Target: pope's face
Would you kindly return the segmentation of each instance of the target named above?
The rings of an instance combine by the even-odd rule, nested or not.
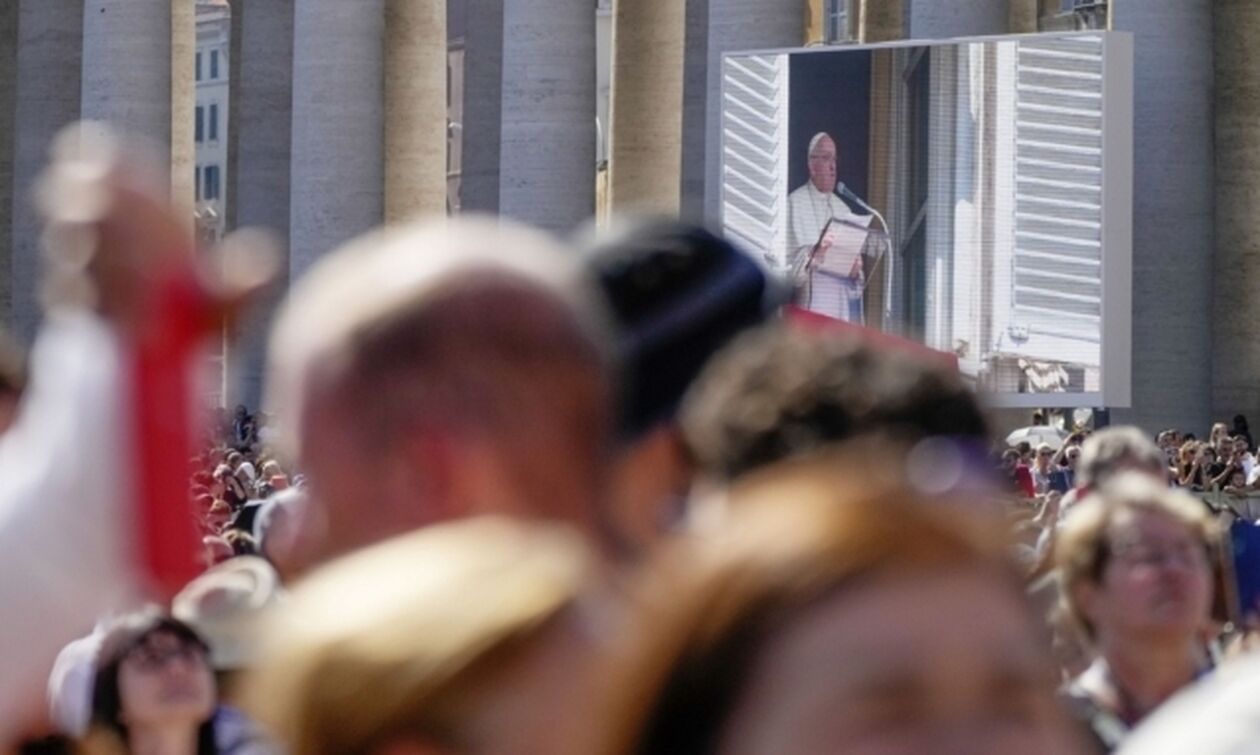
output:
[[[829,137],[823,136],[811,151],[808,158],[808,166],[811,183],[820,191],[826,193],[834,192],[837,180],[837,149],[834,141]]]

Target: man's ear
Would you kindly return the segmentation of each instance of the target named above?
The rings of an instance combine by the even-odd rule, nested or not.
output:
[[[386,741],[373,750],[372,755],[457,755],[455,750],[423,739],[417,736],[405,737],[400,736]]]

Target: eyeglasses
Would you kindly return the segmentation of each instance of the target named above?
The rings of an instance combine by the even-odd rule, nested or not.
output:
[[[187,662],[205,661],[206,653],[204,649],[197,645],[189,643],[179,643],[165,647],[149,645],[141,645],[130,652],[126,657],[140,670],[146,672],[153,672],[162,668],[172,660]]]
[[[1117,561],[1131,567],[1146,566],[1157,567],[1176,564],[1184,567],[1195,568],[1208,565],[1208,555],[1205,547],[1197,543],[1187,541],[1173,544],[1136,543],[1119,545],[1113,549]]]

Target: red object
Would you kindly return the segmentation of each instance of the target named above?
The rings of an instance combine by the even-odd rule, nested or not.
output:
[[[803,326],[829,329],[858,336],[865,339],[875,348],[885,348],[891,351],[900,351],[906,354],[937,362],[954,372],[959,372],[959,361],[955,354],[934,349],[913,340],[854,323],[844,321],[795,306],[791,305],[784,308],[785,316],[789,321]]]
[[[1035,497],[1035,484],[1032,477],[1031,470],[1027,465],[1020,464],[1015,467],[1015,480],[1018,487],[1025,496],[1030,498]]]
[[[189,467],[200,423],[194,392],[194,357],[203,338],[215,324],[216,305],[191,273],[167,280],[161,287],[153,327],[132,345],[132,396],[134,416],[136,524],[140,566],[151,579],[152,587],[165,597],[174,594],[201,571],[197,561],[199,541],[191,511],[189,482],[192,471]]]

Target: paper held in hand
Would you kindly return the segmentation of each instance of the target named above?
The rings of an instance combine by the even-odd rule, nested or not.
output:
[[[872,216],[854,215],[843,219],[833,217],[828,221],[810,254],[810,267],[814,270],[835,276],[854,277],[860,272],[859,262],[868,238]]]

